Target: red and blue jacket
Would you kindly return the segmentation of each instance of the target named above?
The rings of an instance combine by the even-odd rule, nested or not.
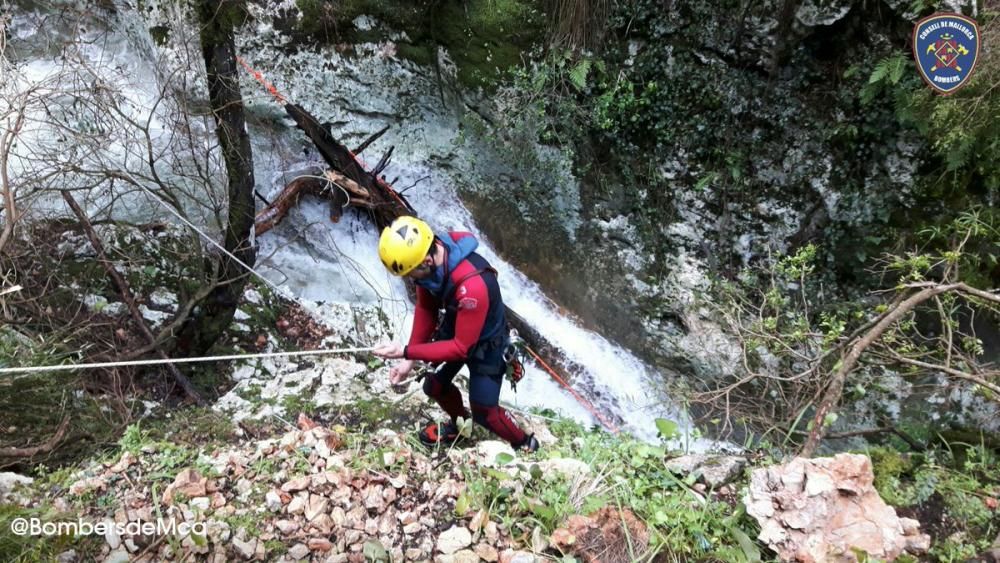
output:
[[[496,272],[483,257],[474,252],[479,243],[470,232],[452,232],[444,237],[436,237],[444,246],[447,253],[445,263],[429,278],[416,281],[417,300],[410,340],[404,350],[404,358],[434,363],[458,361],[495,363],[493,356],[501,357],[506,324],[505,311],[496,277]],[[438,319],[441,309],[445,313]],[[489,353],[498,350],[498,354]]]

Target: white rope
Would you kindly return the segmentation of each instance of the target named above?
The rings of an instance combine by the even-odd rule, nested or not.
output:
[[[202,236],[206,240],[231,258],[237,263],[256,276],[280,295],[284,295],[280,288],[227,250],[213,238],[204,232],[180,214],[180,213],[152,191],[147,188],[126,170],[122,170],[123,174],[132,180],[134,184],[151,196],[171,213]]]
[[[375,347],[363,347],[361,348],[347,348],[331,350],[316,350],[247,354],[226,355],[201,357],[156,359],[82,364],[70,364],[53,366],[20,367],[0,369],[0,375],[16,373],[32,373],[52,371],[93,369],[100,368],[183,363],[189,363],[262,358],[286,356],[301,356],[356,353],[373,351]]]
[[[309,174],[302,174],[293,178],[292,182],[301,178],[309,178],[318,179],[326,182],[330,186],[336,187],[341,190],[345,197],[345,203],[342,204],[341,213],[350,205],[350,194],[345,188],[336,183],[330,178],[326,176],[321,176]]]
[[[23,289],[23,287],[19,285],[16,285],[9,288],[0,291],[0,296],[2,296],[11,293],[17,292]]]

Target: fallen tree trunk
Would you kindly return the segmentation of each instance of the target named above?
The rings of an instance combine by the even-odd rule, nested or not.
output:
[[[350,181],[367,195],[364,206],[379,231],[390,224],[396,218],[402,215],[417,215],[416,211],[403,196],[399,194],[386,182],[378,176],[378,169],[373,173],[365,169],[350,150],[335,139],[327,127],[323,126],[310,114],[298,105],[289,103],[284,106],[288,114],[313,142],[324,159],[330,166],[332,170]],[[379,165],[384,168],[386,158]]]

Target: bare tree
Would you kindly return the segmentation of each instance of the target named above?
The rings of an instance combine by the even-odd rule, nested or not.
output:
[[[188,3],[163,3],[163,19],[169,22],[169,49],[158,49],[145,34],[127,35],[122,29],[147,26],[136,13],[123,9],[108,12],[96,5],[67,6],[62,12],[48,13],[37,23],[41,55],[22,42],[18,58],[0,56],[4,79],[0,85],[0,181],[4,220],[0,232],[0,270],[9,283],[24,282],[24,293],[6,303],[13,319],[38,319],[46,316],[44,302],[55,286],[47,277],[28,279],[32,253],[51,251],[48,245],[33,248],[34,241],[18,237],[16,225],[68,216],[61,193],[72,194],[98,237],[111,237],[106,225],[161,223],[175,215],[198,228],[185,227],[190,244],[179,246],[171,262],[194,266],[167,284],[180,300],[175,313],[148,342],[113,352],[126,360],[156,351],[198,353],[211,346],[230,323],[247,274],[229,255],[206,251],[204,235],[222,240],[225,249],[246,264],[253,264],[255,254],[249,242],[253,222],[252,163],[236,75],[231,27],[239,22],[237,4],[205,2],[195,6]],[[107,248],[107,260],[121,272],[137,270],[153,262],[141,252],[118,247],[110,240],[98,241]],[[9,44],[0,42],[0,55],[10,55]]]
[[[981,400],[1000,401],[1000,368],[982,360],[984,351],[973,321],[977,315],[1000,315],[1000,292],[976,288],[960,280],[960,266],[981,260],[973,240],[1000,241],[1000,230],[975,210],[958,218],[947,235],[951,246],[943,252],[914,252],[904,256],[886,256],[878,270],[892,281],[891,288],[871,294],[851,311],[824,303],[811,288],[815,247],[807,246],[794,256],[778,261],[763,283],[750,292],[729,286],[716,312],[742,345],[743,367],[736,379],[693,394],[695,402],[708,408],[707,418],[718,418],[722,432],[731,431],[737,419],[762,432],[775,429],[787,436],[806,435],[800,454],[811,457],[835,420],[847,387],[865,392],[889,371],[914,380],[931,376],[944,378],[948,385],[983,391]],[[933,335],[923,333],[917,323],[918,315],[923,326],[937,327]],[[881,430],[893,430],[891,423]]]
[[[243,2],[236,0],[211,1],[201,0],[198,5],[202,51],[206,69],[211,109],[214,117],[228,179],[228,220],[225,232],[225,252],[212,267],[214,276],[218,281],[198,312],[185,327],[182,333],[183,346],[191,353],[203,353],[214,344],[231,322],[248,275],[243,264],[252,265],[256,255],[250,239],[254,224],[254,182],[252,156],[239,86],[234,35],[234,24],[243,20]]]

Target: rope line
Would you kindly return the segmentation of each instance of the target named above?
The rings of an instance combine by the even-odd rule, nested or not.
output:
[[[283,104],[287,103],[285,97],[279,92],[275,86],[266,80],[260,72],[254,69],[240,56],[236,56],[236,60],[274,97],[277,102]]]
[[[356,353],[373,351],[375,347],[363,347],[359,348],[347,348],[331,350],[315,350],[227,355],[199,357],[157,359],[110,362],[103,362],[84,364],[71,364],[52,366],[19,367],[11,368],[0,368],[0,374],[25,373],[32,373],[54,371],[91,369],[114,367],[139,366],[182,363],[190,363],[278,357],[308,356],[319,355]]]
[[[548,365],[536,352],[526,345],[525,348],[544,369],[559,383],[583,406],[599,421],[614,434],[618,434],[620,430],[600,413],[593,404],[575,390]]]
[[[155,200],[186,225],[195,231],[211,244],[217,248],[249,272],[257,277],[272,289],[276,291],[278,295],[287,295],[279,287],[230,252],[222,245],[213,238],[192,223],[155,193],[143,185],[126,170],[121,171],[126,176],[137,186],[149,195]],[[296,298],[291,299],[297,302]]]

